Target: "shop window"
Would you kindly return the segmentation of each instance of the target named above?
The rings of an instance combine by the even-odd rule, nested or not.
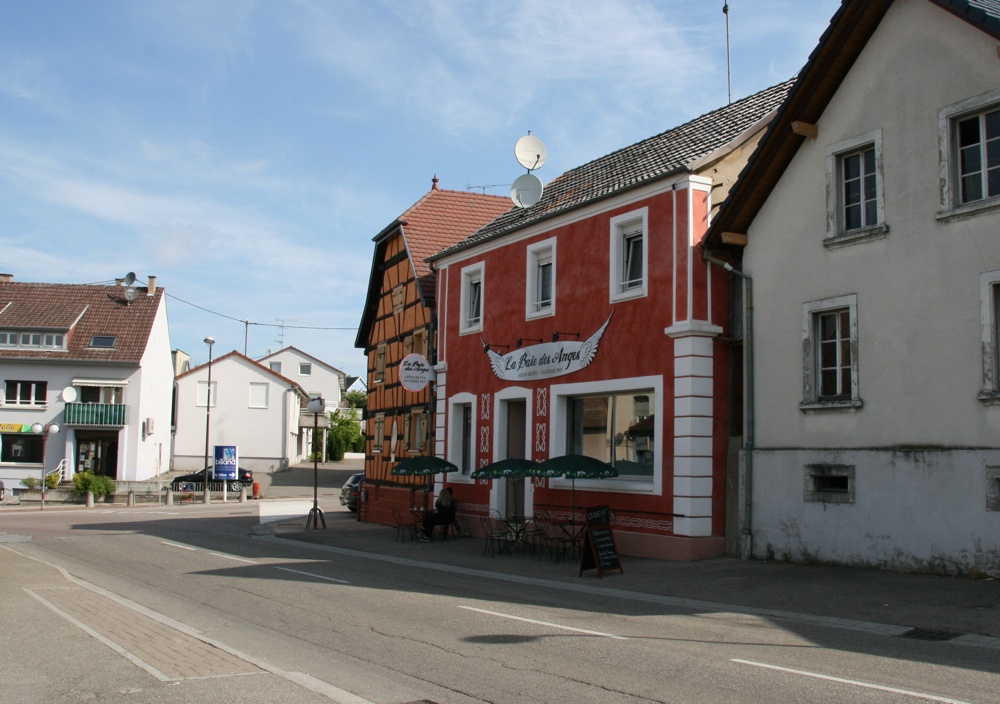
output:
[[[27,433],[1,433],[0,438],[0,463],[23,464],[36,464],[41,465],[43,461],[43,450],[44,439],[41,434]]]

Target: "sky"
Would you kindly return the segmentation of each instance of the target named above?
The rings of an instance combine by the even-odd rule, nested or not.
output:
[[[731,73],[727,70],[727,17],[721,0],[3,0],[0,4],[0,270],[23,282],[109,283],[133,271],[142,285],[153,275],[166,292],[171,346],[190,355],[195,365],[209,360],[205,336],[215,338],[214,357],[236,350],[256,359],[291,345],[355,377],[367,374],[364,353],[354,346],[368,285],[376,235],[428,191],[436,174],[441,188],[509,196],[511,182],[525,171],[514,157],[514,143],[529,131],[545,143],[549,160],[535,174],[546,184],[565,171],[723,106],[733,101],[793,77],[805,63],[841,0],[733,0],[727,4]]]

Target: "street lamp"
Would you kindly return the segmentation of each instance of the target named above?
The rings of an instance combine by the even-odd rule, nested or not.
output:
[[[45,504],[46,476],[47,476],[45,459],[46,460],[47,439],[50,433],[53,434],[60,432],[60,427],[57,423],[52,423],[46,426],[36,423],[31,426],[33,433],[43,435],[42,461],[41,476],[41,503],[40,508],[44,511]]]
[[[307,529],[317,530],[319,526],[319,522],[322,522],[323,529],[327,528],[325,518],[321,510],[318,505],[318,461],[319,453],[316,441],[318,437],[318,420],[319,414],[325,412],[325,402],[322,397],[316,397],[309,401],[306,410],[314,415],[313,451],[314,457],[314,502],[307,519]]]
[[[210,433],[210,413],[212,397],[212,356],[213,346],[215,342],[214,338],[208,336],[203,340],[208,346],[209,352],[206,415],[205,447],[204,462],[205,469],[203,501],[206,505],[210,503],[209,479],[209,451],[210,447],[209,443]]]

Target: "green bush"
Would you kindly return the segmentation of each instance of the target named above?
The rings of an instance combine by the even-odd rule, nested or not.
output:
[[[92,493],[95,498],[117,492],[115,481],[104,475],[96,475],[85,471],[75,473],[73,477],[76,494],[82,496],[88,492]]]
[[[21,479],[21,484],[25,486],[29,490],[33,490],[38,489],[40,485],[40,481],[38,477],[33,476],[29,476]]]
[[[62,476],[61,472],[54,472],[56,473],[47,474],[45,477],[45,485],[47,489],[55,489],[60,484]]]

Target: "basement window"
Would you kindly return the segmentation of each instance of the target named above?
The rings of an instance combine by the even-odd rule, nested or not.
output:
[[[811,464],[805,466],[805,472],[804,501],[809,502],[854,504],[855,500],[855,467],[851,465],[827,464]]]
[[[986,467],[986,478],[987,482],[986,491],[986,511],[1000,511],[1000,467]]]

